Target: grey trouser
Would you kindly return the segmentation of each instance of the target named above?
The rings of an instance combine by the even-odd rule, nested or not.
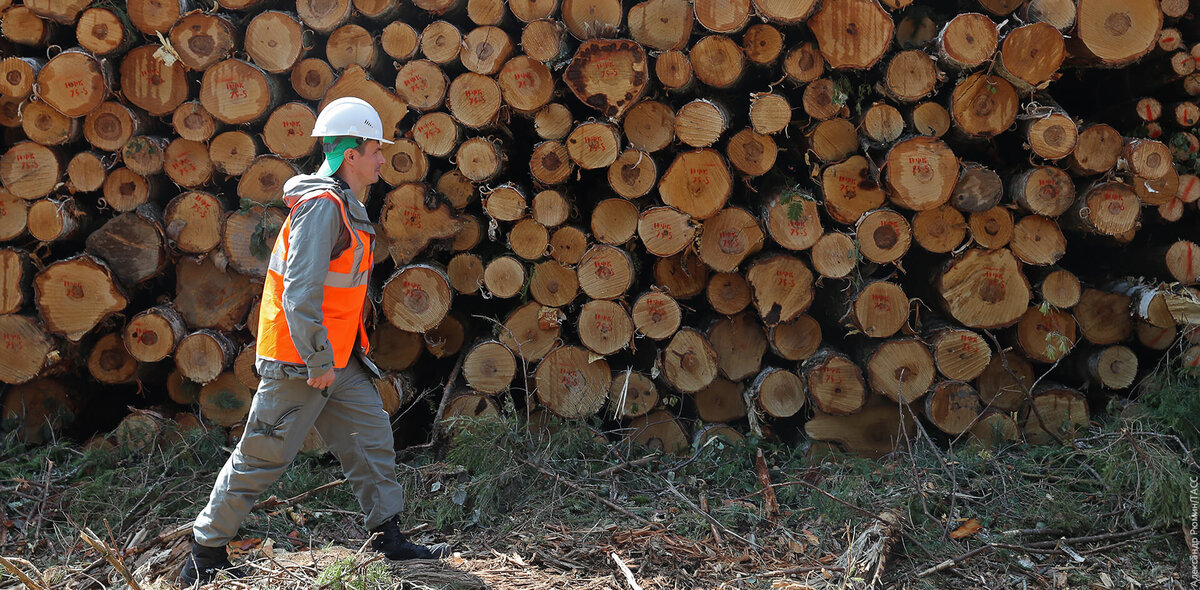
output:
[[[292,461],[314,425],[333,454],[337,457],[365,515],[365,527],[375,528],[403,509],[403,487],[396,481],[394,443],[389,417],[383,409],[379,394],[369,374],[357,359],[352,358],[347,368],[337,370],[334,384],[324,393],[307,385],[304,379],[262,379],[253,401],[241,440],[219,473],[207,505],[196,520],[193,530],[196,541],[205,546],[223,546],[233,538],[258,497],[274,483]]]

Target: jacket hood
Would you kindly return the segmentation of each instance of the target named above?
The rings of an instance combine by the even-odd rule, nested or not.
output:
[[[286,205],[290,208],[294,207],[301,198],[310,193],[317,192],[332,191],[344,197],[346,191],[335,178],[301,174],[288,179],[283,186],[283,199]]]

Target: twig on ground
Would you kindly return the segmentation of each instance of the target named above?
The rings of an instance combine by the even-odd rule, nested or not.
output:
[[[735,538],[754,549],[758,550],[761,548],[756,543],[741,536],[726,527],[710,514],[696,505],[669,482],[667,482],[668,490],[673,493],[692,509],[703,517],[707,521],[711,524],[718,527],[728,535]]]
[[[624,563],[616,552],[611,552],[610,556],[614,561],[624,576],[627,582],[633,590],[644,590],[637,582],[632,572],[625,563]]]
[[[1153,531],[1156,527],[1147,526],[1131,530],[1105,534],[1042,541],[1021,545],[998,543],[989,543],[940,563],[917,574],[917,577],[923,577],[946,570],[989,550],[996,549],[1006,549],[1038,554],[1048,554],[1067,553],[1058,547],[1064,544],[1076,544],[1127,538]],[[1017,534],[1031,532],[1041,532],[1036,529],[1025,529],[1016,531],[1009,531],[1002,534]],[[1086,554],[1096,551],[1095,550],[1082,552]]]
[[[45,589],[27,575],[21,570],[10,560],[0,556],[0,565],[2,565],[28,588],[28,590],[43,590]],[[27,564],[31,566],[26,560],[18,560]]]
[[[418,445],[414,448],[427,448],[435,444],[440,433],[440,425],[450,396],[450,392],[454,383],[458,376],[465,358],[465,353],[460,351],[456,359],[455,363],[443,389],[442,396],[440,402],[431,426],[429,442],[422,445]]]
[[[757,476],[763,491],[764,508],[766,513],[767,520],[773,524],[776,522],[780,509],[777,497],[771,484],[769,469],[766,463],[765,457],[761,448],[756,448],[755,463]],[[715,440],[715,437],[709,440]]]
[[[525,459],[520,457],[513,457],[519,462],[535,469],[545,475],[549,476],[575,490],[585,494],[599,501],[608,507],[630,518],[655,528],[663,528],[663,525],[654,522],[633,513],[627,509],[616,504],[604,498],[574,482],[567,479],[558,474],[548,470]]]
[[[276,497],[272,496],[254,505],[251,510],[271,509],[281,506],[286,506],[299,503],[320,492],[343,484],[348,480],[340,479],[322,485],[284,500],[280,500]]]
[[[661,453],[655,453],[638,459],[627,461],[621,463],[604,469],[595,473],[594,477],[604,477],[625,469],[636,466],[644,465],[661,456]]]
[[[772,576],[793,575],[818,571],[839,572],[844,572],[845,568],[838,566],[800,566],[781,570],[771,571],[760,574],[762,576]]]
[[[1055,540],[1042,541],[1028,544],[1027,547],[1034,548],[1045,548],[1054,547],[1061,543],[1069,543],[1073,544],[1087,543],[1120,539],[1139,535],[1145,533],[1154,531],[1157,527],[1153,526],[1144,526],[1132,530],[1096,535],[1067,538],[1062,538]]]
[[[81,539],[102,555],[125,580],[133,590],[142,590],[126,566],[111,548],[107,544],[88,529],[85,529],[80,532]]]
[[[714,538],[714,543],[718,546],[724,545],[723,539],[715,524],[709,521],[710,528]],[[702,511],[707,512],[709,511],[707,497],[702,491],[699,497],[699,505]]]
[[[798,484],[818,492],[832,500],[862,514],[891,526],[896,524],[878,515],[849,502],[841,499],[813,484],[800,480],[795,480]],[[911,534],[901,528],[901,534],[914,543],[929,557],[933,557],[933,553]]]

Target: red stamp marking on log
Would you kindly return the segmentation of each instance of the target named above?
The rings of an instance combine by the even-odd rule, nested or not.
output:
[[[665,319],[666,315],[666,301],[655,297],[651,297],[646,300],[647,306],[649,308],[650,318],[652,322],[657,323]]]
[[[303,133],[301,122],[296,120],[290,121],[283,121],[282,126],[288,136],[302,135]]]
[[[422,229],[422,217],[421,212],[416,206],[405,206],[403,212],[403,225],[406,227],[412,227],[416,229]]]
[[[857,188],[860,182],[856,179],[848,176],[838,175],[837,178],[839,189],[845,199],[852,200],[857,196]]]
[[[464,92],[463,96],[469,105],[476,105],[485,103],[487,100],[482,89],[471,89]]]
[[[705,166],[706,167],[693,167],[689,169],[690,182],[693,184],[705,184],[703,185],[711,184],[711,180],[709,177],[709,168]]]
[[[606,147],[603,137],[599,136],[590,136],[588,137],[584,137],[584,142],[589,151],[595,152],[596,151],[603,151]]]
[[[64,82],[64,88],[68,90],[70,97],[85,96],[89,95],[89,91],[84,80],[79,79]]]
[[[429,308],[430,297],[421,284],[404,280],[402,284],[405,296],[404,301],[404,306],[414,313],[421,313]]]
[[[976,354],[979,350],[979,337],[972,334],[960,334],[960,343],[961,351],[966,354]]]
[[[578,370],[563,367],[559,369],[561,384],[569,391],[576,392],[582,388],[585,381],[582,373]]]
[[[419,75],[413,75],[402,81],[402,85],[408,90],[413,91],[419,91],[427,89],[429,85],[425,78]]]
[[[663,238],[671,238],[673,234],[671,225],[663,222],[654,222],[652,226],[653,233]]]
[[[607,334],[611,332],[613,327],[613,315],[594,314],[594,318],[596,329],[603,334]]]
[[[597,277],[603,279],[607,279],[612,278],[615,274],[611,261],[597,260],[599,261],[593,261],[593,265],[594,271]]]
[[[63,281],[63,285],[66,292],[67,297],[74,299],[82,299],[85,295],[82,283],[73,281]]]
[[[736,229],[727,229],[720,232],[718,238],[718,246],[721,251],[728,254],[735,254],[743,252],[746,247],[745,242],[745,238],[742,232]]]
[[[11,350],[18,351],[23,349],[23,338],[18,334],[5,333],[3,336],[4,346],[5,350]]]
[[[933,170],[926,157],[908,157],[908,162],[912,167],[912,173],[921,178],[927,178],[933,176]]]
[[[597,76],[601,79],[609,79],[617,77],[619,75],[619,71],[613,59],[603,59],[595,62],[594,67]]]
[[[841,368],[837,367],[827,367],[822,369],[820,378],[822,383],[836,385],[840,385],[842,382]]]
[[[805,224],[808,220],[808,215],[802,215],[798,220],[791,220],[788,222],[789,234],[791,236],[801,236],[805,237],[809,234],[807,226]]]
[[[794,287],[796,284],[795,275],[793,272],[784,270],[777,270],[775,274],[777,283],[777,286],[788,288]]]
[[[871,294],[871,300],[875,310],[887,312],[891,310],[890,296],[886,294]]]
[[[23,171],[37,170],[40,166],[36,158],[36,154],[29,153],[27,154],[20,154],[14,157],[14,161],[20,164],[20,169]]]
[[[1103,201],[1110,214],[1118,214],[1125,211],[1124,195],[1117,193],[1105,192],[1102,196]]]
[[[197,167],[190,159],[186,153],[171,162],[171,168],[178,174],[183,174],[197,171]]]
[[[243,82],[235,80],[225,81],[225,88],[228,93],[231,100],[238,99],[244,99],[249,98],[249,93]]]
[[[212,207],[212,203],[204,199],[198,198],[193,201],[192,208],[195,213],[201,218],[206,218]]]
[[[511,77],[516,84],[516,88],[520,89],[529,86],[533,86],[534,80],[532,73],[528,72],[514,72]]]
[[[417,126],[417,132],[421,134],[424,139],[429,139],[437,135],[441,134],[440,126],[433,122],[427,122]]]

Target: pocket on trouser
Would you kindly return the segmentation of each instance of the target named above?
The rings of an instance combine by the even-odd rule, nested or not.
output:
[[[292,440],[297,434],[297,418],[303,406],[295,406],[285,409],[276,416],[264,416],[252,413],[239,446],[241,453],[249,459],[254,459],[270,464],[290,461],[295,452],[288,448],[296,443]],[[301,439],[307,435],[307,431],[300,434]]]

